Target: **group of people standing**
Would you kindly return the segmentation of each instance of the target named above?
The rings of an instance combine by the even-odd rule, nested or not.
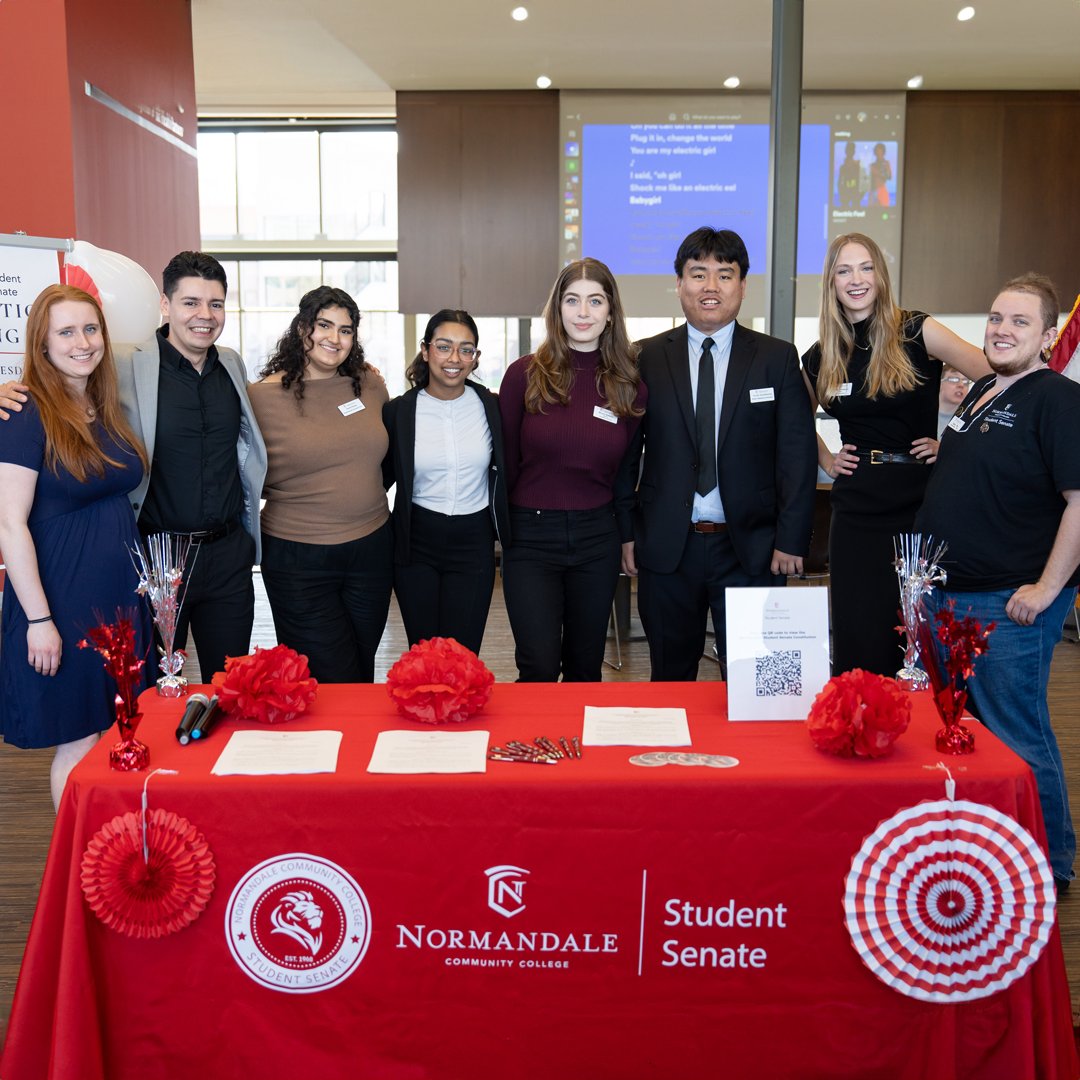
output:
[[[53,285],[32,306],[23,388],[0,389],[0,478],[3,487],[0,544],[9,568],[0,659],[0,719],[5,740],[24,746],[60,745],[53,790],[113,716],[102,678],[72,656],[92,611],[133,604],[134,578],[125,546],[137,528],[187,534],[194,544],[179,638],[192,626],[204,675],[248,651],[253,615],[252,564],[260,562],[279,640],[305,654],[319,681],[370,681],[393,590],[410,642],[448,635],[479,652],[494,584],[496,541],[501,545],[505,597],[522,681],[599,681],[610,612],[620,572],[639,577],[638,599],[654,680],[695,679],[711,613],[720,658],[724,655],[724,589],[781,583],[800,571],[810,541],[818,465],[833,479],[830,561],[835,667],[894,674],[900,660],[892,537],[922,523],[945,541],[971,534],[935,494],[937,476],[954,505],[966,470],[988,466],[959,448],[993,425],[997,440],[1019,437],[1005,421],[1026,409],[1048,470],[1026,519],[1041,524],[1014,570],[1004,554],[982,580],[992,522],[972,545],[975,575],[958,574],[965,587],[1006,590],[1002,616],[1024,627],[1047,622],[1045,641],[1057,640],[1080,560],[1080,529],[1071,525],[1080,468],[1057,431],[1080,389],[1056,376],[1037,400],[1008,388],[1038,366],[1016,339],[1050,335],[1058,310],[1043,278],[1011,282],[1001,296],[1038,299],[1036,328],[999,297],[983,353],[925,314],[896,307],[882,250],[868,237],[851,233],[832,241],[825,263],[819,340],[800,361],[794,346],[738,324],[750,265],[738,234],[705,227],[687,236],[675,256],[675,288],[687,322],[642,343],[630,342],[615,277],[595,258],[573,261],[558,275],[544,310],[545,339],[507,369],[497,397],[472,378],[480,357],[477,324],[466,311],[446,309],[430,318],[408,374],[412,389],[392,401],[359,342],[360,312],[347,292],[323,286],[308,293],[254,385],[247,386],[240,357],[215,343],[222,332],[227,281],[218,261],[198,251],[177,255],[163,273],[162,326],[148,343],[112,352],[99,305],[79,289]],[[938,397],[943,363],[976,384],[938,441]],[[1034,719],[1040,750],[1052,769],[1039,788],[1056,783],[1060,762],[1047,717]],[[839,420],[842,446],[833,453],[814,432],[818,406]],[[978,491],[984,506],[995,506],[993,474]],[[1071,851],[1054,863],[1063,881],[1071,875]]]

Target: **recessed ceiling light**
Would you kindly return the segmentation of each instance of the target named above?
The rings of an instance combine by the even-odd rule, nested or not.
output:
[[[906,84],[908,88],[913,90],[921,88],[923,84],[923,75],[915,75],[907,80]]]
[[[740,79],[736,76],[730,76],[724,80],[723,84],[725,88],[734,89],[740,85]]]
[[[552,85],[552,81],[550,77],[542,74],[536,78],[536,86],[541,89],[547,89]]]
[[[973,18],[975,14],[975,9],[971,6],[966,6],[959,10],[956,17],[958,21],[967,21]]]
[[[516,21],[523,21],[527,19],[529,14],[527,8],[520,6],[513,9],[511,13],[512,18]]]

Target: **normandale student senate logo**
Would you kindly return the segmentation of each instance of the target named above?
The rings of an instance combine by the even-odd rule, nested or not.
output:
[[[343,868],[326,859],[300,852],[270,858],[252,868],[237,884],[229,900],[226,915],[226,933],[230,951],[241,969],[257,982],[272,989],[292,993],[311,993],[327,989],[347,979],[363,959],[370,941],[370,908],[361,887]]]

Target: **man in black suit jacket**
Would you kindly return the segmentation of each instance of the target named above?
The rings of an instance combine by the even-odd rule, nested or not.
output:
[[[783,584],[787,575],[801,572],[812,524],[816,476],[816,450],[812,410],[793,345],[745,328],[735,321],[745,294],[749,257],[737,233],[705,227],[686,237],[675,259],[677,291],[687,324],[643,342],[639,361],[650,399],[639,434],[622,466],[616,486],[616,509],[623,540],[623,570],[634,577],[640,571],[638,606],[649,643],[652,680],[695,680],[704,645],[708,613],[711,609],[719,655],[724,659],[724,591],[727,587]],[[695,419],[699,382],[713,383],[713,409]],[[698,450],[699,444],[713,449],[715,464]],[[642,444],[645,449],[643,469],[638,480]]]

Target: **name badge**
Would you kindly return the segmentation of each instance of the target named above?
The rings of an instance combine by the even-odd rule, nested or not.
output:
[[[837,395],[839,397],[850,396],[852,392],[852,383],[846,382],[841,385]]]
[[[618,417],[609,409],[599,406],[595,406],[593,412],[594,418],[598,418],[615,425],[618,421]]]
[[[364,410],[365,406],[359,398],[355,398],[338,406],[339,412],[344,416],[348,416],[358,412]]]
[[[775,400],[775,393],[773,387],[762,387],[764,388],[751,389],[749,393],[749,398],[751,403],[771,402]]]
[[[960,416],[954,416],[948,423],[947,427],[955,431],[962,431],[963,427],[963,422]]]

